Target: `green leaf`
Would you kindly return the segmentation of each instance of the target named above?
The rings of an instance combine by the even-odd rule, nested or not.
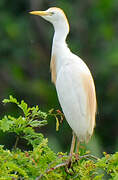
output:
[[[6,104],[7,103],[14,103],[18,105],[19,103],[16,98],[12,98],[14,97],[10,95],[9,98],[10,99],[4,99],[2,102]]]
[[[56,119],[56,131],[59,131],[59,121],[57,117],[55,117]]]
[[[4,132],[10,130],[11,126],[13,125],[13,121],[9,120],[7,116],[3,116],[5,117],[0,121],[0,129]]]
[[[38,127],[45,126],[47,123],[47,121],[45,120],[40,121],[36,120],[32,120],[34,121],[30,121],[29,124],[30,126],[34,127]]]
[[[28,106],[22,99],[21,104],[18,105],[19,109],[20,107],[24,113],[24,114],[26,118],[29,114],[29,111]]]

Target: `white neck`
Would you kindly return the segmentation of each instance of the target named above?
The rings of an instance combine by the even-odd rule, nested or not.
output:
[[[55,69],[56,73],[57,75],[60,69],[66,62],[67,60],[68,62],[69,58],[65,58],[65,55],[69,57],[70,51],[68,47],[67,48],[66,39],[69,32],[69,25],[65,23],[61,23],[61,26],[60,24],[57,26],[56,27],[54,26],[55,31],[53,39],[52,50],[52,60],[54,56],[55,58],[55,62],[56,68],[55,66],[56,70]]]
[[[57,42],[65,43],[67,36],[69,32],[69,26],[68,21],[64,19],[64,21],[60,21],[57,23],[53,24],[55,32],[54,34],[53,43],[59,43]]]
[[[53,39],[53,43],[55,44],[60,43],[65,43],[66,41],[67,35],[69,35],[65,32],[59,31],[55,31]]]

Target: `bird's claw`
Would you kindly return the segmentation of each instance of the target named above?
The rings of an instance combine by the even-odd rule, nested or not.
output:
[[[67,168],[70,169],[72,165],[72,156],[70,156],[68,161],[67,162]]]

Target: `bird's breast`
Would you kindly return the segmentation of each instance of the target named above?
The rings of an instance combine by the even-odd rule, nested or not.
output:
[[[51,60],[50,66],[51,74],[51,79],[54,84],[56,83],[57,76],[56,65],[56,57],[53,53]]]
[[[65,54],[64,48],[63,50],[61,49],[60,49],[60,53],[58,53],[57,49],[56,52],[52,53],[51,61],[50,65],[51,75],[51,79],[54,84],[56,83],[57,75],[62,67],[71,62],[68,54],[68,57],[66,52],[66,57]]]

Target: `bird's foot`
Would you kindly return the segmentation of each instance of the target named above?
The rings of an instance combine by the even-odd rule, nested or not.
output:
[[[73,163],[77,162],[79,159],[79,155],[77,152],[76,154],[74,153],[70,155],[69,154],[69,159],[67,161],[67,165],[65,169],[65,170],[68,174],[73,175],[74,171],[73,167]]]
[[[68,157],[70,158],[67,160],[67,167],[68,169],[71,168],[72,162],[72,155]]]
[[[67,165],[68,169],[72,167],[72,163],[77,162],[79,159],[79,154],[78,153],[74,153],[70,155],[69,154],[69,159],[67,161]],[[74,159],[74,160],[73,161],[73,159]]]
[[[72,156],[69,156],[69,159],[67,161],[67,166],[65,168],[66,173],[70,175],[73,175],[74,171],[72,165],[73,161],[72,163]]]
[[[77,161],[79,160],[79,154],[77,152],[75,155],[74,153],[75,161]]]

